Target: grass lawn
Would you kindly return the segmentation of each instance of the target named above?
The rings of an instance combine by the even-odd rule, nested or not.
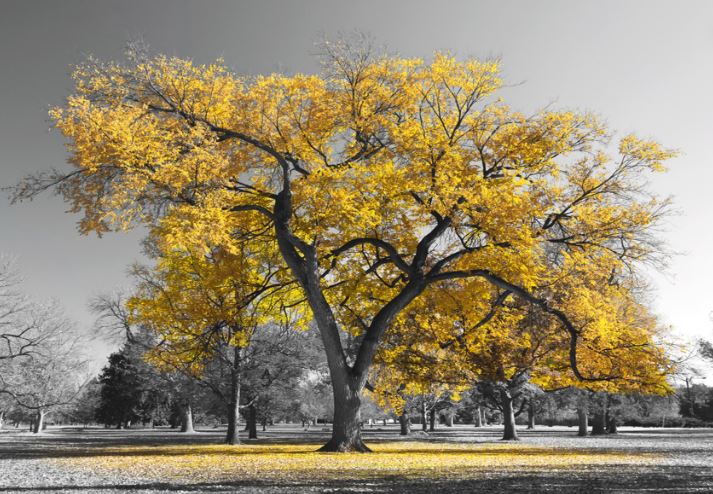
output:
[[[514,443],[498,441],[499,430],[456,427],[427,435],[419,433],[404,442],[392,426],[366,431],[365,436],[374,454],[327,454],[314,452],[326,437],[326,431],[306,432],[296,428],[276,427],[257,440],[238,446],[221,445],[220,431],[205,431],[190,435],[164,430],[51,430],[38,438],[24,433],[0,433],[0,492],[406,492],[597,492],[614,490],[618,492],[713,492],[713,430],[624,430],[620,435],[601,438],[576,438],[573,429],[549,428],[522,434],[524,440]]]

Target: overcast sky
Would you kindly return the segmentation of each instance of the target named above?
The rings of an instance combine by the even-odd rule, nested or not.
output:
[[[48,130],[47,107],[61,103],[71,90],[70,67],[91,53],[102,59],[119,59],[127,41],[140,36],[156,51],[209,63],[220,56],[236,71],[246,73],[315,72],[315,40],[357,30],[371,35],[377,42],[402,55],[428,58],[435,50],[448,50],[459,56],[501,57],[505,80],[514,85],[503,94],[514,107],[528,111],[553,103],[556,108],[594,110],[621,134],[634,131],[682,151],[682,156],[670,162],[670,171],[651,184],[659,193],[673,196],[680,214],[668,221],[666,236],[672,249],[681,253],[672,260],[668,273],[650,273],[657,289],[653,309],[682,336],[713,338],[713,283],[713,230],[710,223],[713,204],[713,2],[707,1],[416,1],[288,1],[66,0],[60,1],[0,0],[0,186],[11,185],[26,174],[65,164],[66,155],[61,136]],[[49,195],[29,203],[12,206],[4,198],[0,205],[0,252],[16,256],[28,292],[41,298],[57,298],[74,318],[88,326],[93,319],[86,308],[90,296],[127,284],[126,267],[140,257],[140,232],[84,237],[75,232],[75,218],[60,198]]]

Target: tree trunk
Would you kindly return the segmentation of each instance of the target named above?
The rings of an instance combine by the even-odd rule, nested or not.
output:
[[[436,429],[436,413],[435,406],[430,410],[429,415],[429,431],[433,433]]]
[[[610,434],[617,434],[618,432],[618,427],[616,417],[612,414],[611,413],[607,424],[607,432]]]
[[[528,422],[527,429],[532,430],[536,429],[535,428],[535,409],[534,404],[532,400],[530,400],[528,406]]]
[[[427,431],[427,408],[425,402],[421,404],[420,415],[421,424],[423,433]]]
[[[241,384],[241,349],[235,346],[233,363],[231,371],[231,383],[230,396],[228,406],[228,426],[225,443],[233,445],[240,444],[239,433],[239,411]]]
[[[333,383],[334,415],[331,439],[318,451],[327,452],[369,452],[370,450],[363,442],[361,435],[360,420],[360,411],[361,401],[360,392],[361,386],[357,379],[350,376],[345,372],[339,372],[335,377],[333,372]]]
[[[451,414],[446,415],[446,426],[449,427],[453,427],[454,423],[454,414],[450,413]]]
[[[33,433],[37,434],[42,432],[43,431],[45,426],[44,424],[46,412],[40,409],[37,410],[36,419],[34,424],[34,428]]]
[[[248,409],[247,419],[248,425],[248,439],[257,439],[257,412],[254,403],[251,403]]]
[[[407,414],[405,412],[399,416],[400,430],[400,435],[404,436],[409,435],[410,431],[410,420]]]
[[[262,431],[265,432],[266,432],[266,430],[268,423],[269,422],[267,418],[265,418],[267,417],[263,418],[261,423],[262,427]]]
[[[580,406],[577,408],[578,420],[578,436],[587,436],[588,432],[588,412],[586,406]]]
[[[325,352],[333,388],[334,412],[332,438],[320,451],[369,451],[362,441],[359,424],[361,400],[360,393],[365,384],[381,338],[396,316],[427,288],[428,282],[423,274],[414,274],[394,298],[384,305],[373,317],[357,350],[354,362],[350,367],[340,336],[340,329],[331,306],[324,294],[322,270],[320,266],[320,255],[315,245],[301,239],[293,232],[290,223],[294,215],[292,200],[290,164],[283,156],[273,155],[282,167],[282,189],[275,195],[272,217],[277,244],[283,259],[303,290],[320,334]],[[450,221],[442,221],[418,244],[417,255],[412,262],[419,267],[425,263],[429,248],[448,228]]]
[[[606,429],[605,414],[603,410],[599,410],[594,416],[592,423],[592,428],[591,435],[595,436],[598,435],[606,435]]]
[[[181,432],[188,433],[194,433],[193,418],[192,409],[190,401],[187,401],[184,407],[182,416],[181,427]]]
[[[513,405],[513,399],[509,391],[503,388],[500,392],[503,411],[503,423],[504,427],[503,440],[519,440],[515,424],[515,419]]]
[[[474,417],[474,424],[476,428],[479,428],[483,426],[483,423],[482,410],[480,406],[477,406],[475,410]]]

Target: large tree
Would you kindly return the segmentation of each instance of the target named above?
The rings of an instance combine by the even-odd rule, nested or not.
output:
[[[581,331],[568,315],[573,308],[548,298],[540,289],[558,282],[549,273],[553,255],[562,259],[569,252],[612,251],[615,263],[606,270],[630,268],[657,249],[650,233],[666,206],[643,189],[641,178],[646,172],[659,170],[672,153],[652,142],[625,135],[613,149],[607,130],[593,115],[545,110],[528,117],[509,108],[494,95],[501,85],[497,61],[459,60],[438,52],[430,61],[376,55],[345,43],[327,44],[322,74],[244,76],[230,72],[221,61],[206,66],[163,56],[151,58],[134,50],[125,64],[89,61],[75,70],[75,91],[63,107],[52,109],[51,116],[69,141],[71,168],[30,177],[16,188],[15,199],[22,199],[54,186],[77,212],[83,212],[80,231],[101,233],[142,222],[159,229],[168,242],[180,246],[232,248],[247,229],[257,238],[274,240],[295,282],[301,287],[324,341],[334,392],[333,434],[324,451],[366,451],[359,429],[360,396],[383,335],[400,312],[431,286],[447,289],[449,281],[478,278],[540,308],[558,320],[571,342],[570,363],[579,379],[602,378],[581,372],[577,359]],[[345,352],[341,330],[360,337],[352,357]]]

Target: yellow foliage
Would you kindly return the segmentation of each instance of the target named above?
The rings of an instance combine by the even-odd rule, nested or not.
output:
[[[375,456],[356,453],[327,454],[313,452],[317,445],[243,445],[236,447],[215,445],[107,448],[98,454],[83,458],[55,459],[54,463],[66,469],[90,469],[95,472],[120,473],[130,471],[134,475],[156,481],[201,481],[205,482],[247,480],[330,480],[392,476],[412,478],[472,478],[494,472],[564,469],[611,465],[644,464],[658,461],[658,456],[644,453],[631,454],[580,449],[551,449],[522,444],[444,444],[413,442],[388,442],[374,445]]]
[[[668,204],[649,195],[642,186],[644,174],[659,171],[674,153],[653,142],[625,135],[615,157],[608,156],[610,133],[592,114],[546,110],[527,117],[494,98],[502,83],[497,61],[460,60],[446,53],[436,53],[431,61],[393,57],[333,57],[322,74],[240,76],[229,71],[220,60],[208,66],[162,56],[122,65],[88,62],[74,71],[75,91],[65,105],[49,113],[67,139],[74,171],[61,179],[59,189],[75,211],[83,213],[80,230],[101,232],[147,223],[164,258],[156,274],[170,290],[169,298],[146,287],[131,304],[138,319],[149,321],[177,346],[220,319],[239,329],[230,339],[231,345],[247,344],[249,329],[281,314],[277,307],[300,306],[304,294],[312,309],[326,302],[339,328],[357,336],[369,331],[381,338],[378,315],[409,289],[408,310],[387,319],[398,336],[386,344],[379,358],[385,366],[404,365],[417,391],[427,372],[447,378],[434,362],[458,366],[461,381],[496,374],[507,379],[521,365],[510,358],[530,354],[541,344],[551,350],[532,377],[545,387],[567,381],[567,342],[576,332],[583,375],[615,375],[660,390],[666,385],[650,377],[666,371],[662,352],[654,343],[655,324],[632,296],[628,280],[639,262],[654,259],[660,250],[650,234]],[[536,328],[522,329],[527,311],[515,305],[500,307],[496,317],[473,333],[464,331],[482,319],[505,287],[515,289],[512,297],[569,319],[574,329],[565,330],[551,317]],[[271,296],[235,310],[248,291],[268,278],[264,265],[274,266],[281,286],[289,286],[286,304]],[[476,366],[451,355],[459,348],[480,356]],[[167,316],[169,299],[180,306],[181,317]],[[443,348],[441,344],[460,335],[462,342]],[[205,261],[218,251],[222,259],[217,263]],[[221,304],[205,303],[217,294]],[[283,260],[293,259],[289,271]]]

